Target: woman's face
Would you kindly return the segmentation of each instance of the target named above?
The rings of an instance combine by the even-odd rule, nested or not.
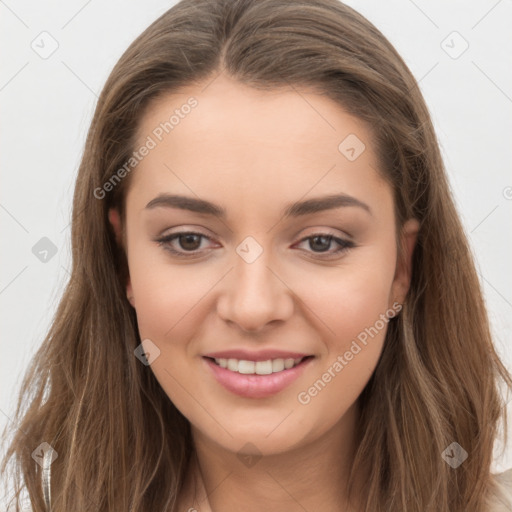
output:
[[[254,90],[221,75],[210,83],[160,98],[148,111],[140,123],[137,162],[126,200],[126,246],[129,268],[128,296],[136,311],[141,338],[152,371],[173,403],[203,436],[236,453],[249,441],[262,454],[279,453],[315,440],[340,426],[373,373],[382,350],[388,321],[398,313],[409,284],[407,265],[398,264],[392,191],[376,172],[378,165],[367,127],[331,100],[319,95],[291,89],[271,92]],[[412,221],[406,225],[404,241],[410,255],[418,224]],[[119,231],[119,219],[112,210],[110,220]]]

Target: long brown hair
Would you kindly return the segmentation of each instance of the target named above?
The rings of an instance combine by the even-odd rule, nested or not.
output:
[[[10,442],[1,471],[14,459],[16,497],[25,485],[34,511],[45,511],[40,470],[31,453],[45,441],[59,454],[52,465],[52,510],[57,511],[174,511],[193,449],[189,423],[164,393],[150,369],[133,356],[140,341],[135,314],[125,295],[126,258],[108,222],[109,207],[123,208],[131,173],[99,198],[98,192],[131,157],[141,117],[155,98],[189,84],[206,83],[222,72],[251,87],[271,90],[280,87],[312,88],[337,102],[350,113],[367,122],[374,136],[381,172],[394,191],[397,230],[412,216],[421,222],[413,258],[412,283],[399,318],[389,324],[382,356],[360,399],[362,414],[352,476],[361,471],[368,476],[363,500],[365,512],[484,512],[486,495],[494,486],[490,468],[500,418],[507,420],[498,385],[501,379],[510,388],[512,379],[494,350],[481,289],[468,241],[454,204],[431,119],[414,77],[390,43],[369,21],[337,0],[182,0],[150,25],[128,48],[112,71],[99,98],[88,136],[76,183],[72,219],[72,273],[45,340],[33,358],[22,383]],[[443,461],[442,452],[455,441],[469,456],[456,470]]]

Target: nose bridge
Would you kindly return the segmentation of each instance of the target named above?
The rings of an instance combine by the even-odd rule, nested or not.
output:
[[[284,320],[293,312],[293,303],[288,289],[275,274],[274,263],[271,250],[262,246],[254,237],[248,236],[236,248],[236,254],[234,260],[234,268],[224,290],[223,296],[219,302],[219,315],[225,320],[229,320],[237,324],[244,330],[258,330],[273,320]]]
[[[272,266],[271,250],[261,251],[261,254],[254,254],[256,250],[254,247],[250,247],[246,253],[241,255],[244,246],[241,244],[237,249],[238,257],[235,264],[235,279],[233,292],[245,298],[248,293],[251,296],[257,295],[261,298],[266,298],[274,295],[273,292],[275,276],[270,270]]]

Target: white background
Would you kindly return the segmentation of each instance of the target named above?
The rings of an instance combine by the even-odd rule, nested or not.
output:
[[[29,359],[43,339],[69,274],[70,263],[69,226],[73,187],[86,135],[97,97],[111,69],[131,41],[153,21],[175,3],[161,0],[102,2],[98,0],[55,2],[0,0],[0,36],[3,50],[0,54],[0,103],[2,107],[0,217],[1,243],[0,290],[1,360],[0,375],[0,428],[10,421],[18,386]],[[508,368],[512,368],[511,326],[512,300],[512,244],[510,234],[512,211],[511,140],[512,130],[512,0],[435,1],[429,0],[358,1],[350,0],[349,4],[372,21],[394,44],[418,80],[434,120],[456,201],[477,262],[498,351],[503,357]],[[47,59],[41,58],[30,46],[44,30],[59,43],[57,50]],[[43,237],[47,237],[57,246],[57,254],[45,264],[35,257],[31,248]],[[503,458],[496,458],[494,471],[512,467],[512,451],[509,446]],[[453,59],[466,45],[470,45],[465,52]]]

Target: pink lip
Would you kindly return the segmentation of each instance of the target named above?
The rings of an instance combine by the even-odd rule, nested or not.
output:
[[[305,357],[311,354],[291,352],[269,349],[256,352],[252,352],[240,349],[221,351],[204,354],[204,357],[232,359],[255,361],[265,361],[271,359],[276,359],[280,358],[284,359],[291,358],[296,359]]]
[[[247,398],[263,398],[271,396],[279,392],[289,385],[300,376],[313,359],[313,357],[306,359],[293,368],[284,370],[280,372],[267,375],[249,375],[231,371],[221,367],[211,360],[203,356],[203,361],[211,370],[216,380],[221,384],[229,391],[239,396]]]

